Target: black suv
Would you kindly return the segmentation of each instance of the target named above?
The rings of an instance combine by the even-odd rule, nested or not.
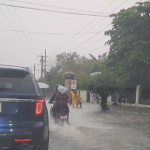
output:
[[[41,92],[33,74],[31,73],[29,69],[21,67],[9,66],[4,65],[0,65],[0,150],[48,150],[49,140],[49,126],[48,113],[45,100]]]

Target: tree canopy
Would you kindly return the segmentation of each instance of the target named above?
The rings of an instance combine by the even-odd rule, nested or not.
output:
[[[117,71],[120,76],[122,76],[122,80],[126,80],[125,81],[128,86],[137,86],[135,85],[149,86],[150,82],[149,79],[150,71],[149,67],[150,59],[150,33],[149,35],[150,27],[150,2],[146,2],[142,3],[137,3],[137,5],[133,7],[129,8],[125,10],[121,10],[119,13],[112,15],[113,19],[112,23],[113,27],[112,29],[104,33],[107,35],[111,37],[111,38],[107,43],[110,47],[110,52],[108,56],[107,66],[110,70],[114,70]]]

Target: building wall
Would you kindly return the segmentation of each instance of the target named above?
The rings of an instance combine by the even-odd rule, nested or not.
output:
[[[79,90],[81,95],[81,97],[83,102],[87,102],[87,91],[85,90]]]

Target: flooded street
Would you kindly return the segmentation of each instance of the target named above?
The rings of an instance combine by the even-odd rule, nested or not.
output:
[[[134,123],[129,121],[131,119],[128,117],[135,118],[136,112],[132,115],[127,115],[128,119],[124,113],[129,113],[129,111],[124,108],[111,108],[111,110],[107,112],[103,113],[99,111],[96,104],[84,103],[83,107],[82,109],[78,108],[70,108],[70,125],[65,125],[62,127],[55,125],[50,119],[50,128],[51,132],[50,139],[50,150],[106,150],[150,150],[150,137],[147,130],[149,130],[149,126],[145,126],[143,129],[143,125],[139,126],[135,126],[137,122],[135,121]],[[149,125],[148,122],[144,123]],[[50,108],[49,104],[47,108]],[[145,114],[145,112],[142,113]]]

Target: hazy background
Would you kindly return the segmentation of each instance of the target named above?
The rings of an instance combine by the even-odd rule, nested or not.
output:
[[[79,45],[110,24],[112,20],[111,18],[107,17],[100,23],[99,22],[104,18],[100,17],[73,15],[65,14],[32,10],[19,8],[14,8],[0,5],[0,64],[5,64],[22,66],[26,66],[30,67],[34,65],[34,63],[39,64],[40,57],[39,59],[36,55],[44,55],[44,50],[47,49],[47,55],[49,56],[47,64],[54,65],[55,59],[56,54],[64,51],[69,52],[77,51],[79,53],[88,57],[88,54],[91,53],[94,55],[100,54],[108,51],[108,46],[104,46],[106,41],[108,40],[108,36],[101,40],[98,39],[104,38],[104,31],[105,31],[112,27],[110,26],[99,34],[84,44],[77,46]],[[38,4],[42,4],[61,7],[65,7],[73,9],[79,9],[88,11],[92,11],[90,14],[93,14],[92,12],[100,12],[105,8],[112,2],[114,2],[102,15],[108,15],[113,12],[117,12],[121,9],[126,8],[133,6],[137,2],[142,2],[142,0],[126,0],[103,0],[105,1],[99,0],[21,0],[24,2],[30,2]],[[16,1],[6,0],[0,0],[0,4],[5,4],[38,8],[53,10],[66,11],[72,12],[87,13],[71,10],[66,10],[27,4]],[[80,39],[76,39],[82,35],[80,34],[73,34],[78,32],[90,22],[95,18],[95,20],[87,27],[81,33],[85,33]],[[67,43],[61,47],[59,46],[61,45],[73,36],[75,37]],[[31,32],[46,33],[48,34],[26,33],[26,31]],[[39,77],[38,67],[36,67],[36,77]],[[102,45],[102,47],[96,50],[94,49]],[[14,31],[6,31],[6,29],[12,30]],[[113,10],[120,6],[116,11]],[[25,31],[23,32],[15,32],[17,31]],[[92,44],[95,42],[99,40],[99,42]],[[84,49],[89,46],[90,47],[85,50]],[[61,34],[63,33],[70,33],[68,34]],[[71,41],[72,43],[68,45]],[[86,33],[87,31],[90,33]],[[99,24],[96,26],[94,25]],[[87,30],[92,29],[89,31]],[[54,33],[56,34],[49,34]],[[93,44],[92,46],[89,45]],[[124,2],[126,3],[122,4]],[[95,14],[99,13],[94,13]]]

